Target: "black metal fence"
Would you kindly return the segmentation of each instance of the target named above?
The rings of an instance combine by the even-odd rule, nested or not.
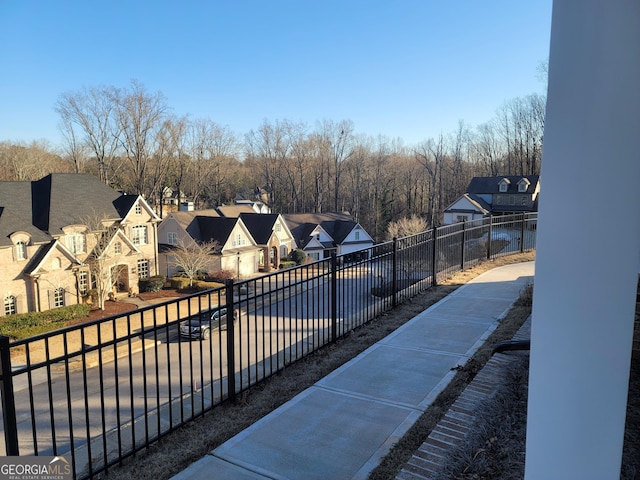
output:
[[[71,459],[75,478],[89,478],[104,471],[182,425],[267,378],[407,299],[437,284],[438,280],[487,259],[534,249],[537,214],[521,214],[489,218],[437,228],[408,237],[393,240],[347,256],[331,258],[247,280],[226,283],[225,287],[149,306],[123,315],[86,323],[15,342],[0,337],[0,392],[2,397],[3,439],[0,450],[1,455],[67,455]],[[200,333],[183,324],[191,318],[209,319],[212,311],[224,307],[229,314],[205,334],[207,323],[202,324]]]

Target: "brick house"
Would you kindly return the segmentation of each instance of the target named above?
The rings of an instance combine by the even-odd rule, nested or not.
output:
[[[37,181],[16,181],[0,182],[0,293],[5,303],[0,315],[43,310],[81,302],[98,279],[97,264],[93,259],[99,258],[103,271],[114,290],[138,292],[138,279],[157,274],[157,216],[142,197],[134,195],[123,195],[88,174],[51,174]]]

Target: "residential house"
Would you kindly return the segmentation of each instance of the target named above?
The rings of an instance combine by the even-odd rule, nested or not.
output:
[[[449,224],[473,220],[492,215],[500,215],[518,213],[538,212],[538,198],[540,189],[539,176],[535,175],[523,176],[473,177],[464,194],[444,210],[444,224]]]
[[[248,206],[253,209],[257,213],[264,214],[271,213],[271,209],[265,202],[257,200],[239,199],[234,200],[234,204],[239,206],[242,205]]]
[[[108,277],[107,281],[117,290],[138,292],[138,279],[157,274],[157,244],[156,227],[159,219],[144,199],[136,195],[124,195],[105,185],[97,178],[84,174],[51,174],[37,181],[0,182],[0,288],[4,302],[3,315],[33,311],[39,311],[84,301],[86,295],[99,278]],[[97,260],[102,271],[98,271]]]
[[[281,262],[286,259],[291,251],[297,248],[293,235],[283,218],[281,214],[271,214],[241,213],[240,218],[246,226],[257,244],[261,249],[259,257],[259,268],[261,271],[268,272],[272,269],[277,269]]]
[[[312,214],[287,214],[283,215],[285,221],[293,235],[296,243],[311,259],[318,260],[329,257],[334,251],[338,256],[345,255],[347,260],[351,260],[353,253],[373,246],[373,239],[360,224],[354,221],[350,214],[344,213],[314,213]]]
[[[161,272],[169,277],[175,274],[179,270],[171,253],[172,249],[182,244],[188,245],[190,241],[200,243],[215,241],[219,246],[219,252],[213,256],[210,271],[226,270],[233,271],[239,276],[255,274],[259,268],[259,258],[261,250],[256,244],[243,221],[239,218],[233,218],[221,217],[216,210],[203,210],[201,211],[177,212],[170,213],[158,226],[160,267]]]

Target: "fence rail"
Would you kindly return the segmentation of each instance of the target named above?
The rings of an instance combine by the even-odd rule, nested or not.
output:
[[[434,286],[441,279],[484,260],[535,249],[537,214],[517,214],[483,219],[431,229],[423,233],[386,242],[346,256],[331,258],[243,281],[229,281],[224,287],[191,295],[115,316],[12,342],[0,336],[0,385],[3,439],[0,448],[1,455],[69,455],[76,479],[92,478],[165,435],[279,371],[369,321],[408,298]],[[227,316],[220,314],[205,334],[206,321],[199,333],[184,324],[192,319],[210,320],[212,312],[226,307]],[[184,338],[183,332],[198,338]]]

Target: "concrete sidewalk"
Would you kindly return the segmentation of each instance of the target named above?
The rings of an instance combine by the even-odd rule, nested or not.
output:
[[[456,366],[464,365],[497,326],[525,286],[533,281],[534,261],[494,269],[481,275],[417,316],[397,330],[265,417],[226,442],[173,478],[178,480],[195,479],[364,479],[376,467],[381,459],[415,422],[454,376]]]

